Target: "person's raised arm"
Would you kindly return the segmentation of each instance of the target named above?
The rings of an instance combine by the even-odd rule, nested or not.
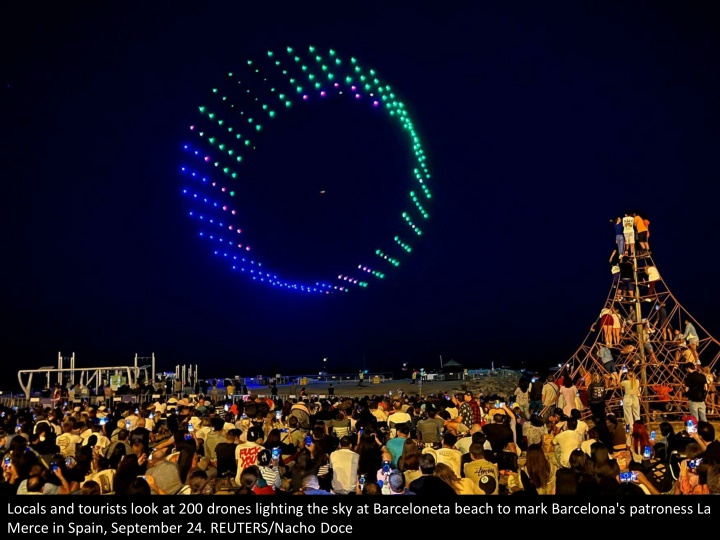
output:
[[[62,473],[61,469],[58,467],[53,471],[56,477],[60,480],[61,484],[60,488],[58,493],[64,495],[70,494],[71,492],[70,484],[69,483]]]
[[[642,471],[635,471],[637,474],[637,478],[636,482],[644,486],[648,490],[651,495],[660,495],[662,494],[654,485],[644,474]]]

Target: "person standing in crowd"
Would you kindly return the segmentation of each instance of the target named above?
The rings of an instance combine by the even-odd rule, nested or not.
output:
[[[700,421],[707,422],[706,413],[707,379],[704,374],[697,365],[692,363],[688,365],[688,373],[685,379],[684,386],[685,393],[688,399],[689,413]]]
[[[619,383],[624,392],[623,397],[623,411],[624,419],[626,424],[632,426],[636,421],[640,420],[640,403],[639,399],[641,388],[640,381],[638,380],[634,369],[629,369],[626,374],[626,378]]]
[[[707,394],[706,403],[710,410],[710,414],[716,414],[717,402],[716,384],[714,378],[715,376],[712,372],[709,366],[702,367],[702,371],[706,378],[707,382]]]
[[[624,238],[625,240],[625,251],[624,255],[629,256],[635,256],[635,238],[634,217],[629,214],[631,213],[626,212],[622,220]]]
[[[543,415],[544,420],[547,421],[556,406],[559,394],[559,388],[556,382],[555,382],[553,374],[548,374],[542,390],[542,401],[544,410]]]
[[[592,414],[592,422],[597,429],[600,439],[607,444],[611,444],[611,437],[607,427],[606,408],[606,400],[608,391],[604,379],[599,372],[595,371],[592,374],[592,381],[588,387],[588,404]]]
[[[572,409],[576,408],[576,404],[575,400],[578,394],[578,389],[574,383],[573,379],[566,370],[563,377],[563,383],[560,387],[560,395],[564,401],[562,406],[564,414],[569,417],[571,414]]]
[[[518,384],[514,391],[513,395],[516,405],[521,409],[524,419],[528,419],[530,416],[530,381],[526,376],[522,375],[519,379]]]
[[[543,387],[543,383],[540,379],[539,372],[534,372],[530,384],[530,400],[529,407],[530,417],[534,414],[540,414],[543,408],[542,393]]]

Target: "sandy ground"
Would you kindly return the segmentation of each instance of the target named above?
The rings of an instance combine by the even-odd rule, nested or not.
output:
[[[396,395],[399,390],[408,395],[419,395],[419,386],[411,384],[411,379],[386,380],[376,384],[371,381],[365,381],[362,387],[357,386],[357,381],[343,381],[333,382],[336,396],[358,397],[389,394]],[[455,380],[451,381],[427,381],[422,384],[422,395],[426,396],[432,393],[441,393],[447,390],[459,390],[464,381]],[[308,382],[305,388],[308,395],[328,396],[328,383],[322,382]],[[284,397],[298,394],[302,386],[278,385],[279,395]],[[252,387],[248,389],[260,395],[269,395],[271,390],[267,387]]]

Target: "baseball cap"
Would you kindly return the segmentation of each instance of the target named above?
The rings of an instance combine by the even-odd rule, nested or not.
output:
[[[467,390],[464,395],[469,396],[473,396],[473,392],[469,390]]]

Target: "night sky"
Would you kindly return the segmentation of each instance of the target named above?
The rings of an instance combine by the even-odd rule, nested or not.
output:
[[[451,358],[468,367],[557,365],[573,354],[599,313],[611,283],[608,259],[615,243],[611,218],[634,208],[649,217],[652,255],[668,288],[711,334],[720,335],[717,241],[720,122],[720,21],[709,3],[610,3],[571,2],[295,3],[251,7],[249,2],[52,2],[52,6],[23,0],[3,2],[0,14],[0,98],[4,323],[0,343],[7,385],[15,381],[14,370],[55,364],[58,352],[77,355],[77,367],[131,363],[134,356],[156,354],[159,370],[174,370],[175,364],[200,364],[200,377],[317,372],[326,356],[330,372],[397,371],[404,362],[431,370]],[[399,268],[386,267],[386,279],[346,294],[322,295],[293,292],[253,281],[219,260],[199,234],[181,190],[188,182],[178,171],[188,157],[181,150],[201,106],[226,73],[271,50],[313,46],[375,69],[405,103],[426,152],[433,196],[423,234]],[[294,108],[269,124],[236,182],[244,195],[238,203],[254,256],[293,279],[331,276],[393,233],[410,187],[410,143],[388,116],[348,100],[313,101]]]

